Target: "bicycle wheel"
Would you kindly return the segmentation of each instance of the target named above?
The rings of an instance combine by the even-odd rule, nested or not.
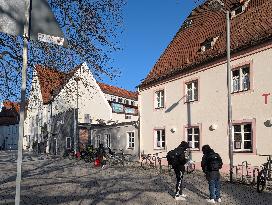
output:
[[[144,170],[148,170],[146,169],[150,168],[150,164],[148,159],[146,158],[144,158],[141,162],[141,166]]]
[[[129,166],[133,164],[132,156],[133,157],[131,154],[125,154],[123,157],[123,162],[124,166]]]
[[[74,157],[72,153],[69,153],[68,158],[70,160],[72,160]]]
[[[258,175],[257,180],[257,192],[260,193],[265,189],[266,185],[266,175],[267,171],[268,170],[264,169],[263,170],[262,169]]]
[[[187,174],[189,174],[195,171],[195,164],[191,163],[187,165],[186,170]]]

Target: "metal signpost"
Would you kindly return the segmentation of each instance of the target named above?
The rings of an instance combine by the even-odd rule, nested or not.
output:
[[[17,166],[16,189],[15,204],[18,205],[20,204],[20,188],[21,178],[22,156],[24,129],[25,105],[26,88],[26,84],[28,53],[28,45],[29,39],[34,40],[38,40],[43,41],[49,43],[54,43],[58,45],[63,45],[65,40],[64,41],[64,36],[48,4],[47,0],[34,0],[32,3],[32,0],[0,0],[0,31],[11,35],[18,36],[23,36],[23,60],[22,75],[21,92],[20,115],[19,129],[18,150]]]

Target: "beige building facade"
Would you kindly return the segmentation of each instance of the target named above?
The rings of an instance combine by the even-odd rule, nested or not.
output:
[[[216,37],[217,28],[206,30],[210,22],[205,23],[205,18],[212,18],[198,8],[198,14],[192,12],[180,30],[155,65],[139,88],[140,134],[140,153],[155,153],[160,152],[160,156],[165,156],[167,152],[175,148],[184,140],[192,144],[192,157],[199,169],[202,156],[201,146],[208,144],[223,157],[225,172],[229,166],[228,112],[227,68],[225,52],[225,36]],[[271,125],[272,113],[272,101],[270,97],[272,86],[272,43],[271,39],[264,41],[260,41],[254,45],[238,49],[240,45],[234,45],[236,39],[238,43],[242,29],[237,32],[233,32],[231,60],[231,80],[232,132],[234,166],[246,161],[253,166],[259,166],[266,161],[266,157],[260,155],[272,155],[272,129]],[[254,0],[251,0],[243,12],[232,19],[232,30],[238,21],[250,12],[254,11],[255,7]],[[196,28],[200,25],[193,27],[200,15],[202,15],[203,28]],[[194,29],[202,33],[192,37],[187,34],[192,33]],[[192,20],[190,26],[185,27],[188,20]],[[251,33],[251,28],[247,26],[247,31]],[[198,43],[201,50],[197,51]],[[259,6],[265,6],[264,1]],[[272,6],[270,2],[266,6]],[[222,26],[222,32],[226,29]],[[246,21],[250,23],[251,18]],[[222,51],[222,56],[218,55]]]

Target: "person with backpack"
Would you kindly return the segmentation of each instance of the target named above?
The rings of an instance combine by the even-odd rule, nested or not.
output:
[[[176,175],[176,181],[177,179],[176,186],[176,190],[175,199],[178,200],[185,200],[186,195],[182,193],[182,185],[183,177],[185,170],[185,165],[187,162],[187,160],[185,154],[186,149],[190,146],[189,145],[187,142],[183,141],[182,141],[180,145],[176,148],[175,149],[168,152],[167,154],[167,158],[168,164],[172,166]]]
[[[221,158],[219,154],[214,152],[214,150],[208,145],[204,145],[202,148],[203,155],[202,159],[201,164],[202,169],[206,176],[207,181],[208,180],[210,196],[207,202],[211,203],[215,203],[216,201],[220,203],[221,201],[220,190],[221,186],[220,177],[220,173],[219,171],[222,167],[223,163]]]

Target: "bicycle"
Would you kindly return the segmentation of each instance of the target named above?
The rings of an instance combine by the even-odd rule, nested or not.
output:
[[[142,157],[141,163],[141,167],[146,170],[146,169],[151,168],[157,168],[157,161],[159,164],[161,170],[161,159],[163,159],[158,156],[158,155],[163,152],[157,152],[159,153],[151,154],[141,154],[141,159]]]
[[[263,164],[262,170],[259,173],[257,177],[257,192],[260,193],[265,189],[268,181],[272,181],[272,176],[271,178],[272,170],[272,161],[271,159],[272,155],[259,155],[262,156],[267,156],[267,162]]]
[[[187,175],[188,174],[189,174],[195,171],[195,162],[192,160],[188,160],[188,161],[185,165]]]
[[[130,158],[133,156],[130,154],[125,154],[123,149],[118,150],[122,152],[118,153],[116,153],[114,152],[106,154],[106,161],[108,161],[110,166],[122,165],[123,167],[129,165],[131,161]]]

